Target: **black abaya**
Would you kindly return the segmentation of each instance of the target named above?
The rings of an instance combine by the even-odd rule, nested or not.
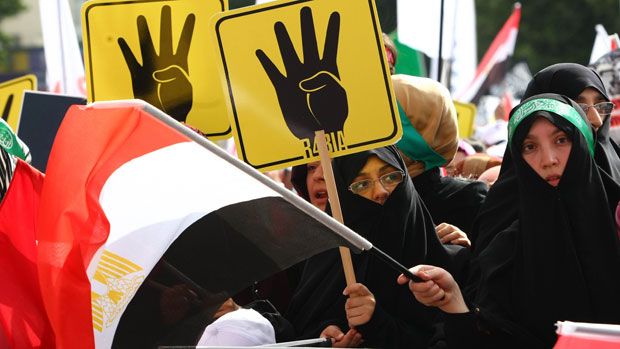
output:
[[[508,150],[514,160],[512,169],[519,199],[516,204],[517,218],[509,227],[495,236],[475,260],[480,269],[481,280],[474,299],[475,314],[450,316],[447,332],[452,342],[461,343],[465,337],[455,324],[469,315],[484,326],[469,326],[470,329],[488,326],[486,331],[479,331],[475,340],[488,346],[510,343],[516,347],[549,348],[555,341],[554,322],[562,320],[608,323],[620,323],[620,303],[616,299],[620,291],[620,247],[612,209],[618,204],[606,192],[617,192],[617,185],[603,178],[591,155],[589,146],[584,136],[590,129],[582,133],[562,116],[552,112],[538,111],[530,114],[517,128]],[[557,187],[551,186],[526,163],[521,154],[521,145],[536,117],[543,117],[565,132],[572,143],[571,151],[563,174]],[[545,94],[531,99],[548,98],[570,105],[577,110],[582,120],[586,121],[585,115],[573,101],[559,95]]]

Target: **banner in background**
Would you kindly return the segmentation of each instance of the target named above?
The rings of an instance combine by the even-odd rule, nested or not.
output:
[[[69,5],[68,0],[40,0],[39,4],[46,65],[46,80],[48,91],[55,93],[79,96],[86,96],[86,88],[84,67],[76,33]]]

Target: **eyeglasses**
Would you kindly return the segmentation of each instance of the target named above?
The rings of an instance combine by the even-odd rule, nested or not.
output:
[[[401,171],[395,171],[386,174],[382,176],[375,180],[369,179],[361,180],[353,183],[349,186],[349,190],[355,194],[361,194],[368,191],[373,188],[375,182],[379,181],[384,188],[387,188],[395,186],[402,182],[404,178],[404,173]]]
[[[582,103],[577,103],[586,114],[588,112],[589,108],[594,108],[600,115],[604,116],[608,116],[612,112],[614,108],[614,104],[610,102],[603,102],[592,105],[590,105]]]

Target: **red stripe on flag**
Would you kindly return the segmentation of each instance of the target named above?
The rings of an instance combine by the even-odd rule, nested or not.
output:
[[[58,132],[48,161],[46,178],[41,197],[41,207],[38,219],[39,277],[43,293],[43,299],[51,325],[56,336],[57,348],[93,348],[94,343],[91,307],[91,288],[86,274],[86,270],[95,252],[107,239],[109,232],[109,224],[98,201],[102,187],[110,175],[123,164],[130,160],[163,147],[190,140],[153,118],[137,107],[98,109],[74,105],[68,112]],[[96,132],[90,129],[94,123],[98,126]]]

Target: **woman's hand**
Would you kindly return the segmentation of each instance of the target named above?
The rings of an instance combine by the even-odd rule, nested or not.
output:
[[[321,332],[320,337],[323,338],[332,338],[332,347],[338,347],[342,348],[351,347],[356,347],[360,345],[363,341],[362,336],[359,332],[354,329],[350,329],[345,335],[342,331],[338,326],[334,325],[329,325]]]
[[[345,310],[348,322],[351,328],[365,324],[371,319],[375,309],[376,302],[373,294],[369,291],[367,287],[360,283],[356,283],[346,287],[343,292],[344,295],[349,297],[345,304]]]
[[[409,288],[417,300],[424,305],[436,307],[447,313],[467,313],[469,310],[463,298],[460,288],[450,273],[443,269],[438,267],[427,265],[419,265],[410,269],[411,273],[426,281],[422,282],[413,282],[401,274],[396,281],[400,284],[404,284],[408,282]]]
[[[466,247],[471,247],[471,243],[466,234],[466,233],[461,230],[457,227],[453,225],[446,223],[442,223],[436,226],[436,232],[440,240],[444,244],[453,244],[460,245]]]

